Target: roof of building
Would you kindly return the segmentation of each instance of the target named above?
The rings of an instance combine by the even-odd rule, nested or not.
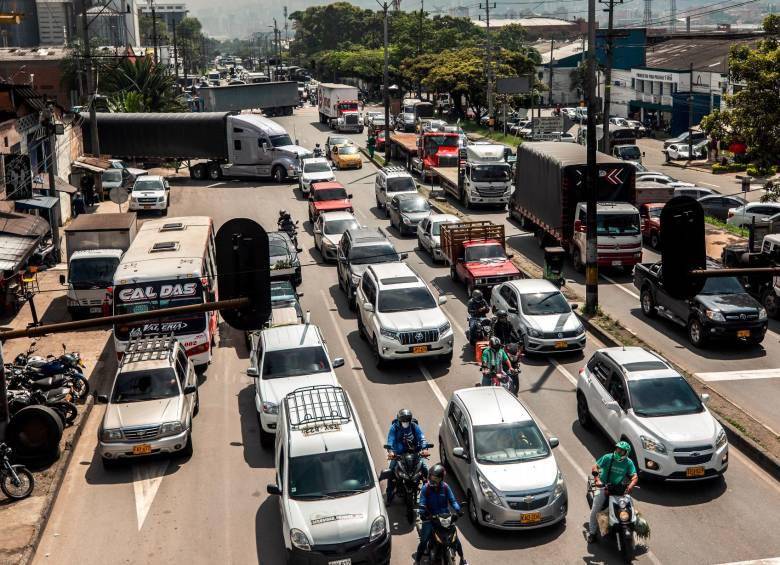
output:
[[[70,223],[64,230],[67,233],[71,232],[90,231],[101,231],[123,229],[130,229],[137,221],[137,217],[134,211],[127,213],[111,213],[89,214],[81,214]]]
[[[64,59],[67,55],[67,49],[62,47],[50,47],[14,47],[0,48],[0,61],[19,60],[57,60]]]
[[[646,49],[646,63],[645,68],[652,69],[677,70],[688,70],[692,63],[695,71],[727,72],[729,49],[734,45],[744,44],[752,47],[762,38],[758,37],[746,37],[738,38],[710,35],[706,36],[670,39],[654,45],[648,45]]]
[[[555,42],[553,53],[554,62],[575,55],[583,55],[583,49],[587,49],[587,41],[584,42],[579,39],[569,41]],[[548,64],[550,61],[550,41],[544,40],[532,44],[531,47],[535,48],[541,54],[541,64]]]
[[[37,240],[6,234],[0,234],[0,272],[5,271],[17,271],[21,265],[32,253],[37,246]]]
[[[50,228],[48,222],[42,218],[33,215],[8,212],[0,212],[0,233],[31,238],[37,238],[47,233]]]
[[[526,28],[563,27],[569,27],[573,29],[578,29],[578,24],[574,21],[572,21],[549,17],[524,17],[513,19],[495,19],[491,18],[490,22],[491,28],[498,28],[510,25],[519,25]],[[471,20],[477,27],[486,27],[486,22],[481,20]]]

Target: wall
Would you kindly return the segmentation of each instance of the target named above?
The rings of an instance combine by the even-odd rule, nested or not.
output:
[[[11,3],[3,3],[3,8],[24,14],[21,23],[17,25],[2,25],[2,31],[6,36],[5,40],[8,47],[29,47],[39,45],[39,33],[36,12],[36,4],[35,0],[15,0]]]
[[[73,9],[73,3],[60,0],[51,1],[43,0],[38,0],[37,20],[40,39],[39,45],[44,46],[63,46],[66,42],[66,33],[70,33],[72,29]]]
[[[30,79],[30,74],[34,75],[32,87],[41,94],[47,96],[65,108],[71,108],[71,93],[63,87],[61,83],[62,77],[61,58],[51,58],[43,59],[0,59],[0,76],[9,77],[16,74],[16,83],[27,85]]]

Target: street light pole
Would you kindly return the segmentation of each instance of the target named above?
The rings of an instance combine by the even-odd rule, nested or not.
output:
[[[385,164],[389,163],[390,159],[390,133],[389,124],[390,120],[389,116],[390,112],[389,107],[389,71],[388,67],[389,63],[388,48],[388,12],[389,6],[386,0],[382,5],[377,1],[383,10],[384,20],[384,26],[383,30],[384,36],[384,57],[383,80],[383,94],[385,121],[385,142],[384,146],[385,152]]]
[[[586,198],[586,305],[585,309],[588,314],[595,314],[598,307],[598,275],[597,252],[597,192],[598,174],[596,156],[596,116],[597,108],[595,92],[596,88],[596,55],[595,51],[596,35],[596,0],[588,0],[588,38],[587,99],[587,151]],[[574,248],[573,252],[580,254],[581,250]]]

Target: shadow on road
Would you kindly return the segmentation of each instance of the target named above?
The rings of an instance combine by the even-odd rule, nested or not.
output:
[[[257,556],[258,563],[262,565],[277,565],[286,562],[286,551],[282,539],[281,523],[279,517],[278,501],[276,496],[269,496],[261,504],[256,514],[255,525]]]
[[[255,406],[255,389],[253,384],[238,392],[237,399],[241,430],[244,459],[251,468],[274,468],[274,456],[272,450],[264,450],[260,444],[258,415]]]

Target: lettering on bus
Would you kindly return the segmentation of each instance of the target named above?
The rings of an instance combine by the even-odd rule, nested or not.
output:
[[[189,327],[189,323],[182,321],[175,321],[177,322],[150,323],[135,327],[130,330],[129,336],[131,339],[138,338],[144,335],[161,333],[162,334],[181,332]]]
[[[159,286],[159,291],[153,286],[124,288],[119,293],[119,299],[123,302],[143,301],[169,298],[195,296],[198,290],[197,283],[174,284],[164,284]]]

